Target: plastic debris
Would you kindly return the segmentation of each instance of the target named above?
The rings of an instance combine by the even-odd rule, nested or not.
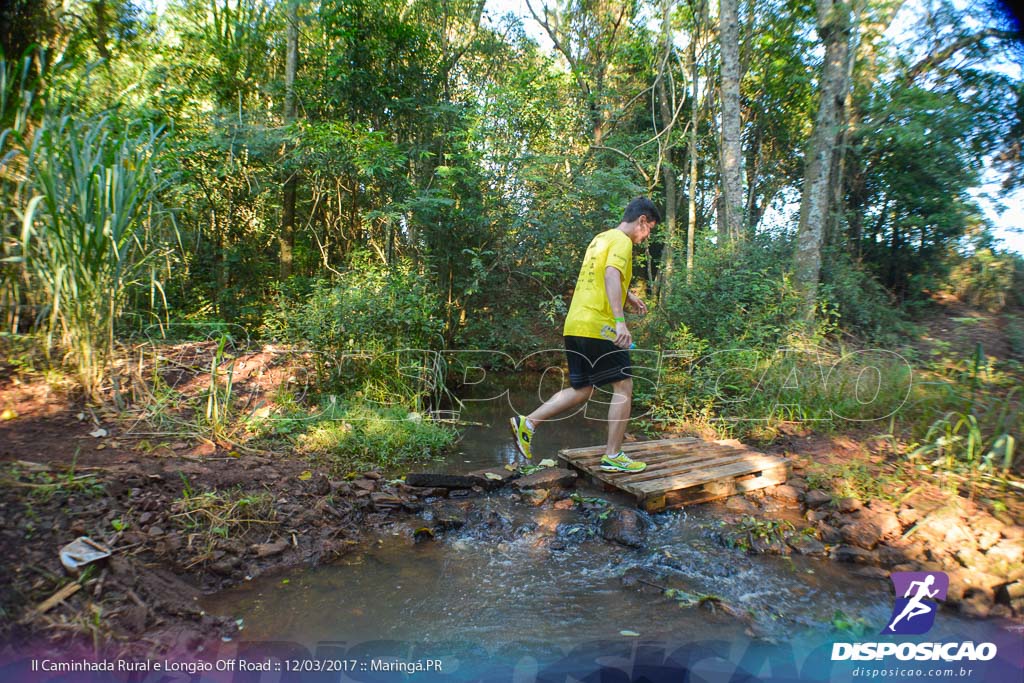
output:
[[[71,573],[76,575],[87,565],[110,556],[111,550],[87,537],[83,536],[61,548],[59,554],[62,565]]]

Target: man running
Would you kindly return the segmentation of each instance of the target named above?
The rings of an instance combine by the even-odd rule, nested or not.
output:
[[[534,429],[542,423],[589,400],[595,387],[611,384],[613,393],[608,415],[608,438],[601,464],[602,470],[616,472],[639,472],[647,468],[645,463],[632,460],[622,452],[621,446],[630,414],[632,390],[631,364],[628,350],[633,342],[624,318],[623,307],[628,303],[635,312],[646,314],[648,308],[637,296],[628,291],[632,273],[632,249],[646,239],[661,217],[653,202],[643,196],[629,202],[619,226],[594,236],[586,252],[563,330],[571,387],[558,392],[529,415],[512,417],[510,421],[518,449],[527,458],[531,458],[531,446]]]

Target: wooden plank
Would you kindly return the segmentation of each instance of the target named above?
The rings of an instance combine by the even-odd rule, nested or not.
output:
[[[674,509],[694,504],[703,503],[744,492],[776,485],[785,481],[786,473],[784,469],[774,474],[764,474],[760,476],[732,483],[731,491],[726,487],[713,487],[708,491],[708,485],[692,487],[668,492],[654,499],[663,503],[662,509]]]
[[[632,457],[643,460],[648,463],[657,462],[676,457],[701,457],[705,454],[736,451],[735,447],[703,443],[686,444],[660,450],[652,450],[650,456],[643,453],[626,453]],[[582,466],[591,466],[599,463],[604,454],[602,448],[602,453],[595,455],[588,455],[575,458],[572,460]]]
[[[647,469],[640,472],[612,472],[615,476],[615,482],[632,483],[673,476],[688,470],[699,468],[711,468],[733,462],[741,458],[755,458],[764,457],[760,454],[738,451],[732,449],[727,452],[719,453],[709,456],[692,456],[684,458],[670,458],[666,460],[655,462],[647,460]]]
[[[599,469],[605,447],[599,446],[560,450],[558,454],[559,460],[605,488],[632,494],[643,508],[652,512],[715,499],[780,483],[787,479],[787,463],[784,459],[754,451],[736,440],[706,441],[692,437],[680,437],[671,439],[627,443],[623,448],[626,453],[647,463],[648,467],[640,473],[605,472]]]
[[[692,437],[679,437],[673,439],[627,442],[623,444],[622,450],[628,453],[644,450],[658,449],[675,444],[701,442],[702,440]],[[603,455],[605,445],[568,449],[562,449],[558,454],[573,458],[581,455]]]
[[[778,461],[741,453],[734,453],[703,461],[692,461],[680,464],[676,467],[668,467],[651,471],[646,470],[635,474],[629,474],[614,481],[623,486],[633,486],[650,481],[668,479],[695,472],[709,473],[723,467],[739,463],[746,463],[752,472],[766,466],[770,467],[775,465]],[[712,480],[714,476],[708,475],[706,480]]]
[[[632,487],[639,493],[663,492],[682,489],[716,480],[741,474],[759,472],[785,466],[784,461],[767,456],[755,462],[743,461],[710,470],[689,473],[676,477],[639,483]]]

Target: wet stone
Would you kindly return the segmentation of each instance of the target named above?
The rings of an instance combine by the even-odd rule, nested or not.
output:
[[[376,481],[360,478],[362,479],[355,479],[352,483],[353,486],[357,491],[372,492],[376,490],[377,486]]]
[[[737,512],[743,514],[756,514],[759,510],[758,506],[753,503],[742,496],[732,496],[725,501],[725,508],[730,511]]]
[[[552,467],[538,471],[515,480],[514,486],[522,491],[532,489],[550,489],[558,487],[570,487],[574,485],[578,475],[573,471],[561,468]]]
[[[882,535],[881,530],[873,522],[859,521],[845,525],[840,529],[840,533],[844,541],[850,544],[867,550],[871,550],[876,547],[880,540]]]
[[[815,509],[827,504],[831,501],[831,496],[825,492],[817,489],[809,490],[805,495],[805,503],[808,508]]]
[[[870,551],[857,547],[844,545],[835,548],[833,556],[836,561],[857,564],[874,565],[877,561],[877,555]]]
[[[632,567],[624,572],[620,578],[621,584],[624,588],[632,589],[652,593],[662,593],[665,589],[663,576],[649,569],[641,567]]]
[[[434,508],[433,521],[435,529],[446,530],[453,530],[458,529],[464,526],[466,522],[466,515],[464,511],[455,505],[440,505]]]
[[[440,473],[411,473],[406,476],[405,483],[409,486],[425,488],[470,489],[479,483],[475,477]]]
[[[371,501],[375,510],[387,511],[396,509],[402,507],[404,501],[400,497],[387,493],[380,492],[376,493],[371,493]]]
[[[808,510],[805,515],[806,519],[812,522],[821,522],[825,520],[829,517],[829,513],[824,510]]]
[[[818,557],[826,554],[825,546],[819,541],[805,534],[800,534],[792,537],[787,541],[788,545],[798,554]]]
[[[529,505],[538,506],[544,503],[548,498],[550,494],[550,489],[530,489],[522,492],[522,500]]]
[[[863,505],[860,500],[850,497],[845,497],[837,501],[836,506],[839,512],[846,514],[855,512],[861,509]]]
[[[827,524],[821,524],[819,528],[819,536],[821,541],[827,544],[837,544],[843,542],[843,538],[838,529],[835,528]]]
[[[778,485],[769,490],[769,494],[774,498],[789,506],[798,506],[802,493],[793,486],[787,485]]]
[[[602,537],[606,540],[617,543],[627,547],[642,548],[646,542],[646,532],[650,522],[637,510],[630,508],[621,508],[612,512],[602,523],[601,529]]]
[[[515,476],[513,472],[501,467],[487,468],[471,472],[468,476],[475,479],[477,484],[487,490],[494,490],[503,486],[510,482]]]
[[[861,577],[878,580],[888,580],[890,576],[890,572],[879,567],[869,566],[864,566],[853,571],[854,574]]]

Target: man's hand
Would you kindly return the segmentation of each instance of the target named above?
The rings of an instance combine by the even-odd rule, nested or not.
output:
[[[613,343],[617,346],[624,349],[629,349],[632,343],[632,336],[625,322],[618,322],[616,325],[616,337]]]
[[[645,303],[637,296],[631,292],[627,292],[627,304],[633,307],[635,312],[644,315],[649,311]]]

